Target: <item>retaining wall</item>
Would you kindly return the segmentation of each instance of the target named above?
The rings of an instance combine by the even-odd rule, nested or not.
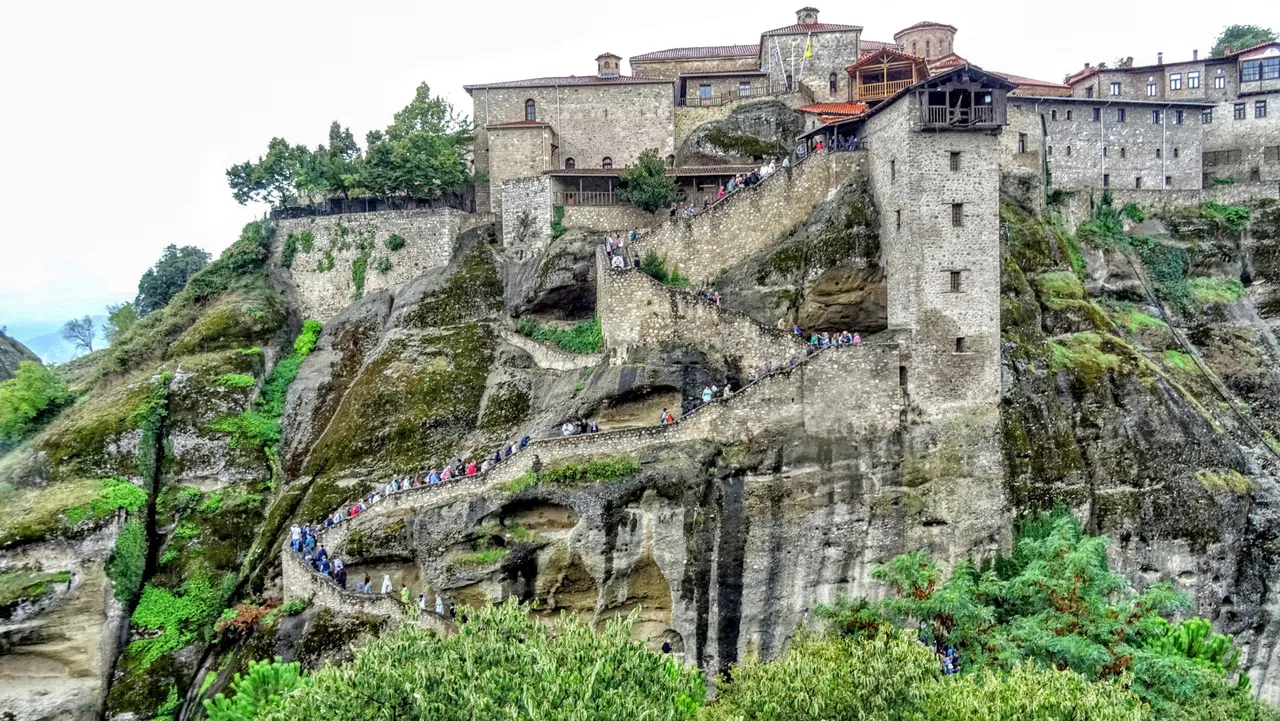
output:
[[[738,361],[743,368],[762,367],[768,360],[778,367],[792,356],[803,357],[806,346],[791,333],[764,326],[746,314],[712,304],[687,291],[666,287],[646,274],[635,270],[613,270],[606,264],[602,250],[597,250],[597,312],[601,323],[605,346],[611,350],[613,363],[624,362],[631,348],[656,345],[666,342],[689,343]]]
[[[625,204],[610,206],[564,206],[564,216],[562,222],[565,228],[605,232],[630,230],[635,228],[646,229],[660,222],[665,217],[663,213],[649,213],[634,205]]]
[[[667,259],[669,265],[678,265],[681,273],[700,284],[715,277],[719,271],[772,246],[780,236],[809,217],[814,208],[845,181],[863,172],[867,151],[813,153],[789,169],[780,168],[756,186],[734,192],[690,219],[680,218],[660,224],[641,237],[632,250],[642,257],[650,250]]]
[[[583,354],[573,354],[552,347],[528,337],[504,328],[498,328],[498,334],[504,341],[529,353],[537,367],[552,370],[567,371],[599,366],[605,359],[605,353]]]

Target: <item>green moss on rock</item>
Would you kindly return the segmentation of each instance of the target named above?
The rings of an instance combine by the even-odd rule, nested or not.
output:
[[[420,328],[444,327],[490,316],[501,310],[503,289],[502,282],[493,261],[492,253],[487,246],[477,245],[466,257],[461,265],[439,289],[429,293],[425,293],[414,310],[406,315],[406,321],[409,325]]]

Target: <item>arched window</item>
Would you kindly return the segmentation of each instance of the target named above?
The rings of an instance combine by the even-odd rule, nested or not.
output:
[[[918,42],[913,40],[911,48],[911,55],[918,55]]]
[[[931,55],[931,41],[926,39],[925,48],[925,57],[930,59]]]
[[[576,162],[574,158],[570,157],[565,159],[564,164],[565,169],[572,169],[576,168]]]
[[[536,121],[536,105],[534,99],[527,99],[525,103],[525,121]]]
[[[613,169],[613,160],[609,157],[604,157],[602,161],[601,167],[605,169]]]
[[[792,90],[793,82],[793,77],[790,73],[785,76],[785,85],[786,91],[790,92]]]
[[[675,156],[672,154],[667,156],[666,163],[667,167],[675,167]]]
[[[829,76],[829,91],[833,94],[837,92],[838,77],[836,72],[831,72]]]

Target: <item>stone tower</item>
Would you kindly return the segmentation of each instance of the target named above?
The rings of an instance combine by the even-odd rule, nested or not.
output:
[[[602,78],[617,77],[620,75],[620,65],[621,57],[610,53],[605,53],[600,55],[596,58],[598,69],[598,76]]]
[[[819,12],[818,9],[811,7],[804,7],[796,11],[797,17],[797,24],[808,25],[817,24]]]
[[[895,42],[908,54],[928,59],[938,58],[954,52],[954,37],[957,31],[955,27],[945,24],[928,21],[922,21],[902,30],[894,35]]]

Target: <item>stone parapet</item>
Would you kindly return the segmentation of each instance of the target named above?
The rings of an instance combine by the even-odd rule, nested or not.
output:
[[[529,353],[537,367],[551,370],[568,371],[599,366],[605,359],[605,353],[583,354],[569,353],[552,347],[528,337],[504,328],[498,328],[498,334],[504,341]]]

